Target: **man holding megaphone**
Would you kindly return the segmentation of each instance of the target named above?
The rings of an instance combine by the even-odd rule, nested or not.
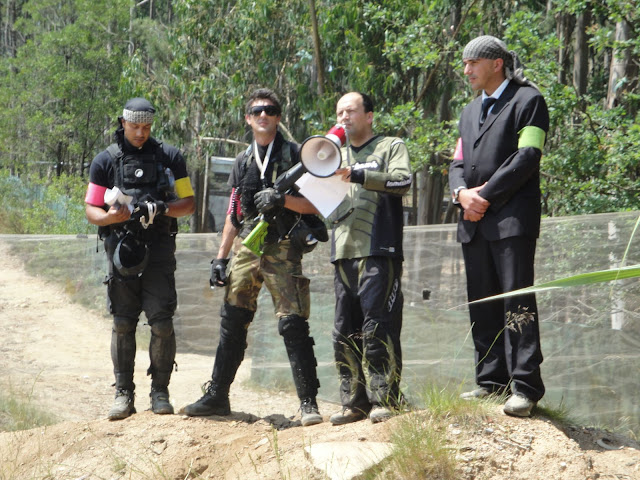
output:
[[[354,422],[368,417],[374,423],[388,420],[402,403],[400,384],[402,361],[400,338],[403,302],[401,284],[403,253],[403,221],[402,196],[409,190],[411,183],[411,170],[407,147],[400,138],[379,136],[373,133],[373,102],[367,94],[352,92],[341,97],[336,106],[337,122],[345,127],[350,144],[342,150],[342,167],[335,173],[351,186],[345,199],[337,209],[332,236],[332,262],[335,267],[335,281],[336,306],[333,338],[335,358],[340,377],[340,390],[342,411],[331,416],[330,423],[338,425]]]
[[[244,357],[248,329],[257,308],[257,298],[264,282],[272,297],[279,331],[283,338],[291,366],[296,390],[301,402],[301,424],[305,426],[323,422],[315,400],[319,386],[312,338],[309,329],[310,300],[309,279],[303,275],[301,262],[303,254],[311,249],[318,240],[327,241],[328,237],[324,223],[314,215],[318,211],[307,199],[286,188],[274,188],[277,179],[299,162],[299,145],[286,141],[278,130],[281,114],[281,106],[275,92],[263,88],[253,92],[246,105],[245,119],[253,134],[253,141],[247,150],[237,157],[228,182],[232,189],[230,203],[217,256],[212,262],[210,286],[225,288],[224,301],[221,311],[220,337],[211,379],[202,398],[184,408],[184,413],[191,416],[230,415],[229,388]],[[265,226],[259,249],[246,240],[260,222]],[[232,248],[234,253],[227,276],[228,256]]]

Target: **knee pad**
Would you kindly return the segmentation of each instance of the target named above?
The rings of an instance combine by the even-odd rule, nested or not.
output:
[[[279,319],[278,327],[279,333],[287,344],[295,344],[303,342],[309,337],[310,329],[306,319],[297,315],[289,315]]]
[[[174,331],[172,318],[164,318],[166,319],[157,320],[152,323],[150,322],[149,324],[151,328],[152,335],[154,335],[163,338],[167,338],[173,335]]]
[[[220,341],[226,340],[236,341],[240,340],[245,343],[248,329],[255,313],[246,309],[233,306],[225,303],[221,308]]]
[[[127,317],[115,316],[113,319],[113,331],[118,334],[126,334],[130,333],[135,332],[138,319],[135,319]]]
[[[387,335],[381,338],[379,334],[383,332],[378,332],[378,334],[365,334],[364,343],[364,355],[370,366],[375,369],[379,369],[385,366],[388,362],[390,357],[389,353],[393,350],[393,346],[391,344],[390,346],[391,340]]]

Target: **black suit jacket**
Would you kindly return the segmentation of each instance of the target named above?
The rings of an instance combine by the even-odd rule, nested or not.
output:
[[[538,148],[530,147],[518,148],[519,133],[524,127],[531,126],[539,127],[546,133],[549,128],[549,116],[545,100],[537,89],[531,86],[523,86],[511,81],[494,105],[482,127],[479,126],[482,100],[480,96],[464,108],[459,124],[462,152],[462,159],[453,159],[449,173],[449,184],[452,192],[459,186],[470,188],[486,184],[478,194],[490,202],[490,206],[481,221],[473,222],[460,218],[457,235],[459,242],[466,243],[470,242],[478,230],[489,242],[519,235],[537,238],[539,234],[541,210],[540,201],[539,175],[541,152]]]

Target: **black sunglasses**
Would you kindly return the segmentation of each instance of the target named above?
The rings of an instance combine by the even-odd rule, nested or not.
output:
[[[276,116],[280,114],[280,110],[277,106],[271,105],[263,105],[261,106],[255,106],[250,108],[249,113],[254,116],[260,116],[264,112],[268,116]]]

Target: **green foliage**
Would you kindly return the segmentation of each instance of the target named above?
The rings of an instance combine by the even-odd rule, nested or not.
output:
[[[0,232],[5,233],[46,234],[73,234],[94,232],[95,228],[87,222],[84,211],[84,196],[86,189],[86,184],[82,178],[65,174],[49,179],[25,175],[19,178],[10,175],[7,170],[0,170],[0,195],[3,199],[3,211],[0,215]]]
[[[202,141],[205,136],[245,142],[248,138],[243,104],[250,91],[263,85],[277,90],[284,105],[282,125],[299,142],[311,134],[324,133],[335,121],[335,103],[341,94],[353,90],[371,93],[376,105],[376,132],[405,138],[415,171],[433,179],[446,191],[446,174],[456,136],[455,122],[461,110],[474,96],[462,72],[461,49],[473,36],[486,33],[500,37],[524,60],[527,76],[539,85],[550,108],[551,124],[543,159],[544,214],[554,215],[640,209],[637,180],[639,135],[635,122],[640,106],[640,86],[633,71],[616,81],[617,108],[605,108],[609,71],[614,55],[636,65],[640,49],[639,38],[616,39],[617,28],[625,21],[632,32],[640,28],[640,14],[633,4],[611,0],[593,3],[580,0],[507,2],[387,0],[316,1],[324,84],[320,85],[308,3],[285,0],[193,0],[132,4],[127,0],[31,0],[13,2],[17,21],[7,24],[0,59],[0,104],[4,114],[0,121],[0,165],[15,174],[85,176],[90,159],[107,144],[123,101],[132,96],[146,96],[159,108],[153,134],[184,149],[191,173],[203,170],[208,155],[234,156],[242,146],[225,141]],[[587,32],[590,71],[586,97],[579,97],[571,84],[573,61],[573,33],[576,15],[591,11]],[[438,189],[425,194],[429,210],[441,210]],[[16,213],[1,217],[4,224],[15,224]],[[44,220],[51,202],[48,198],[37,221]],[[573,27],[561,31],[563,22]]]
[[[0,162],[18,172],[55,170],[58,174],[63,172],[81,174],[98,146],[102,146],[105,121],[112,115],[117,82],[121,69],[121,57],[117,56],[119,37],[118,21],[124,20],[126,2],[102,0],[96,2],[85,0],[65,1],[33,0],[24,4],[22,15],[15,25],[16,30],[27,39],[14,57],[3,58],[1,62],[2,86],[0,90],[0,104],[4,113],[0,126],[0,146],[7,154],[2,156]]]
[[[556,138],[553,146],[543,159],[543,188],[547,212],[551,215],[569,215],[618,211],[635,210],[639,208],[640,178],[640,130],[637,124],[626,117],[622,108],[604,110],[598,105],[590,105],[580,118],[581,122],[574,124],[573,128],[567,128],[566,121],[558,116],[559,127],[564,127],[562,136]]]

